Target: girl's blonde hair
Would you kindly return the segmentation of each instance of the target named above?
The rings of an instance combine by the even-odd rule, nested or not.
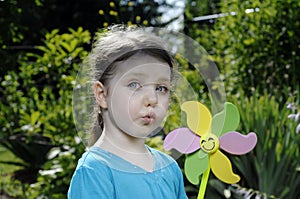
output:
[[[105,86],[114,73],[118,62],[125,61],[135,54],[140,53],[152,56],[166,63],[172,68],[174,64],[172,56],[165,47],[162,40],[160,38],[140,27],[130,27],[122,25],[113,25],[102,32],[98,34],[92,50],[89,56],[89,59],[91,63],[92,82],[100,81]],[[103,125],[101,111],[99,106],[95,105],[92,117],[92,125],[90,129],[91,134],[88,142],[88,146],[93,146],[102,133]]]

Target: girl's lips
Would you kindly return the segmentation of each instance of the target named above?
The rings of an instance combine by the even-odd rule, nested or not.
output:
[[[155,114],[154,113],[150,113],[142,117],[142,119],[145,123],[146,124],[148,125],[153,123],[155,119]]]
[[[152,124],[154,122],[154,118],[148,117],[144,117],[142,118],[146,125]]]

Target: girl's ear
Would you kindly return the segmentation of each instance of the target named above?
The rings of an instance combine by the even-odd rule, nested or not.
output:
[[[102,108],[106,109],[107,107],[106,95],[106,91],[104,86],[101,82],[97,81],[96,83],[95,81],[94,88],[94,94],[97,104]]]

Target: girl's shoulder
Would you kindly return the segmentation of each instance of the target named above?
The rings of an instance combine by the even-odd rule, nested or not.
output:
[[[153,148],[149,146],[147,146],[147,147],[154,156],[159,157],[171,162],[176,162],[171,156],[163,152]]]
[[[136,168],[136,166],[118,156],[111,153],[99,147],[92,147],[87,151],[86,151],[78,161],[77,170],[92,170],[106,172],[110,175],[111,173],[120,172],[142,173],[145,170],[140,170]],[[156,171],[163,169],[163,170],[168,169],[174,170],[178,170],[179,167],[176,161],[169,155],[165,153],[151,147],[147,146],[153,157],[155,166],[154,166]]]
[[[107,167],[107,165],[109,162],[111,158],[109,154],[105,151],[97,147],[92,147],[85,152],[84,152],[78,162],[77,169],[82,168],[92,168]]]
[[[175,169],[178,168],[178,165],[175,159],[169,155],[156,149],[152,148],[148,146],[147,146],[152,154],[154,158],[155,162],[155,165],[156,169],[160,169],[168,167],[172,167],[174,169],[175,166]]]

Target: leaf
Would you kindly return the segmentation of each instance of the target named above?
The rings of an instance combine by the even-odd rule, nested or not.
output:
[[[70,47],[71,47],[69,52],[75,51],[73,50],[77,47],[78,43],[78,40],[77,39],[73,39],[72,41],[71,39]]]
[[[55,53],[56,51],[56,46],[53,44],[49,42],[46,43],[46,44],[51,53]]]
[[[69,43],[65,42],[63,42],[63,41],[59,44],[64,47],[64,48],[67,52],[71,52],[72,51],[72,47]]]
[[[31,116],[31,125],[34,126],[38,120],[40,115],[40,112],[36,111],[32,113]]]
[[[255,42],[254,38],[250,38],[243,40],[243,42],[244,44],[249,46],[250,45],[254,43]]]

